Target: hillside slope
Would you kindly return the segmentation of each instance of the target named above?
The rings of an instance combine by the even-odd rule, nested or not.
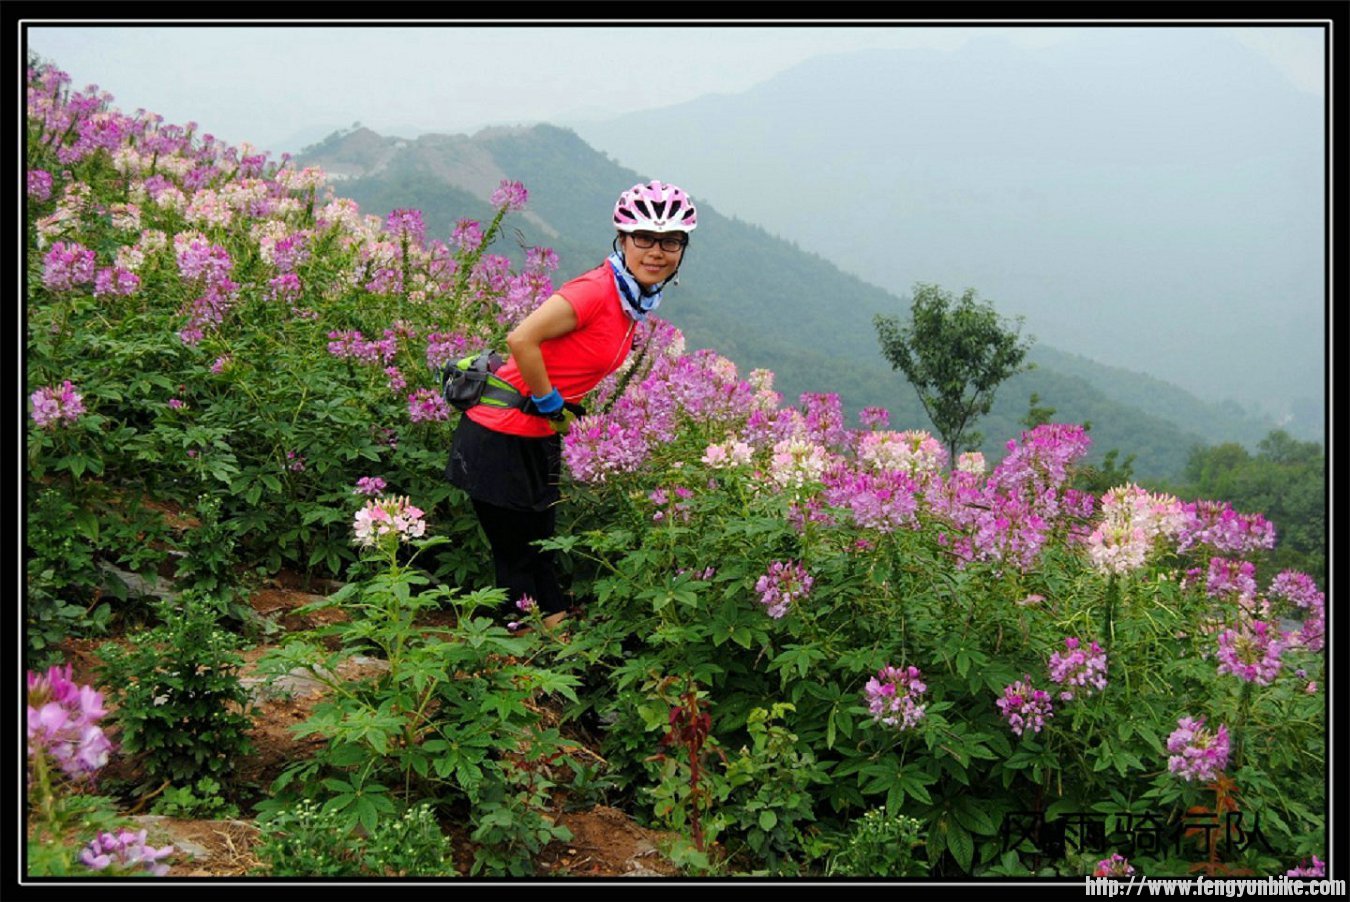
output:
[[[750,224],[720,214],[713,203],[699,197],[700,219],[677,287],[670,288],[660,313],[683,330],[691,347],[713,347],[746,370],[762,366],[776,372],[776,387],[789,399],[807,392],[838,392],[850,413],[870,405],[887,407],[896,428],[931,428],[911,386],[882,359],[872,323],[874,314],[907,315],[909,285],[888,292],[841,271],[830,262]],[[334,191],[357,201],[364,212],[382,214],[400,206],[421,209],[430,236],[446,236],[460,217],[487,219],[492,214],[487,198],[501,177],[523,181],[530,193],[526,221],[498,249],[519,259],[521,246],[548,245],[560,255],[558,282],[596,264],[608,253],[612,232],[608,224],[615,191],[650,176],[625,169],[566,129],[544,126],[487,129],[471,137],[428,135],[412,141],[381,137],[365,129],[333,135],[302,153],[301,162],[340,172]],[[1056,420],[1093,423],[1096,461],[1110,448],[1135,457],[1135,474],[1141,477],[1166,477],[1179,473],[1192,446],[1233,440],[1253,445],[1272,425],[1196,399],[1176,387],[1118,369],[1107,370],[1038,344],[1033,353],[1039,368],[1009,381],[998,391],[993,412],[980,423],[985,453],[997,459],[1005,441],[1019,434],[1032,392],[1056,411]],[[1065,372],[1060,363],[1074,358],[1073,372]]]

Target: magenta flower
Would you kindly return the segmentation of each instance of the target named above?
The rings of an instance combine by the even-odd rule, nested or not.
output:
[[[837,467],[824,474],[825,498],[832,507],[849,508],[858,527],[889,533],[899,528],[915,526],[919,486],[909,475],[898,470],[852,471],[846,467]],[[868,433],[875,436],[883,433]]]
[[[613,414],[588,416],[578,420],[564,438],[562,456],[573,478],[581,483],[604,483],[610,476],[635,471],[646,458],[648,451],[647,440],[640,424],[631,425],[620,422]]]
[[[1091,695],[1096,690],[1103,690],[1107,683],[1106,675],[1107,665],[1106,654],[1096,642],[1092,641],[1088,649],[1084,650],[1079,639],[1075,637],[1067,637],[1064,641],[1066,653],[1053,652],[1049,661],[1049,673],[1051,680],[1065,688],[1060,693],[1060,700],[1069,701],[1075,697],[1075,689],[1081,690],[1083,695]]]
[[[113,746],[96,723],[106,714],[101,693],[86,685],[77,685],[71,680],[72,667],[68,664],[63,667],[52,667],[44,674],[27,672],[27,736],[29,757],[46,753],[71,780],[88,781],[107,762]]]
[[[452,232],[449,244],[463,253],[467,254],[475,252],[482,244],[485,237],[479,222],[469,219],[460,219]]]
[[[30,394],[30,401],[33,405],[32,418],[38,427],[46,429],[63,423],[67,425],[73,424],[86,412],[80,395],[69,380],[65,380],[60,387],[44,387]]]
[[[298,276],[293,273],[284,273],[268,281],[268,291],[266,295],[268,300],[292,303],[300,298],[302,291],[302,284]]]
[[[1018,681],[1005,687],[1003,697],[996,702],[997,706],[1013,731],[1021,737],[1028,726],[1035,734],[1040,732],[1047,718],[1053,717],[1053,704],[1050,695],[1046,692],[1035,688],[1028,683],[1029,675],[1025,675],[1023,681]]]
[[[414,422],[431,422],[447,420],[450,415],[450,409],[442,395],[429,389],[420,389],[407,396],[409,417]]]
[[[380,494],[386,487],[386,481],[380,477],[362,477],[357,480],[356,488],[352,494],[363,494],[369,496],[374,496]]]
[[[521,596],[515,603],[516,608],[523,613],[528,613],[536,609],[537,605],[536,601],[530,595],[526,594]]]
[[[1314,854],[1310,861],[1306,860],[1300,862],[1300,865],[1286,872],[1286,876],[1293,877],[1303,877],[1326,878],[1325,863]]]
[[[532,247],[526,250],[524,269],[526,273],[543,275],[555,271],[559,265],[559,259],[557,253],[549,247]]]
[[[1068,478],[1070,466],[1087,453],[1092,441],[1081,426],[1064,424],[1043,424],[1021,434],[1020,442],[1011,440],[1007,443],[1008,453],[993,470],[992,479],[1000,487],[1039,494],[1047,489],[1058,489]]]
[[[1178,728],[1169,736],[1166,746],[1168,751],[1173,753],[1168,762],[1169,771],[1187,781],[1198,780],[1205,782],[1215,779],[1227,766],[1229,754],[1229,739],[1225,724],[1220,726],[1215,733],[1204,728],[1205,718],[1181,717],[1178,721]]]
[[[38,201],[45,201],[51,197],[53,183],[52,176],[49,172],[39,169],[29,169],[27,173],[27,196]]]
[[[1117,853],[1113,853],[1110,857],[1099,861],[1093,873],[1094,877],[1127,877],[1135,874],[1135,868],[1130,865],[1128,860]]]
[[[1264,686],[1274,681],[1281,668],[1281,660],[1286,644],[1269,624],[1263,621],[1255,620],[1241,630],[1226,629],[1220,636],[1218,642],[1219,675],[1230,673],[1242,680]]]
[[[224,281],[234,268],[226,247],[215,245],[202,238],[188,238],[175,241],[176,260],[181,278],[186,281],[201,279],[210,284],[218,284]]]
[[[387,217],[385,223],[385,231],[398,238],[406,238],[411,246],[419,247],[423,244],[425,237],[425,228],[421,212],[415,209],[395,209]]]
[[[140,287],[140,277],[134,273],[120,267],[107,267],[99,270],[96,275],[94,293],[96,297],[112,295],[129,296],[134,293]]]
[[[861,410],[859,414],[859,419],[862,426],[870,428],[887,428],[889,425],[889,412],[886,408],[880,407],[866,407]]]
[[[491,194],[490,203],[497,208],[504,208],[508,211],[514,212],[524,209],[528,199],[528,193],[521,182],[515,181],[501,180],[499,187]]]
[[[898,669],[890,666],[885,666],[865,685],[864,696],[875,721],[904,730],[914,727],[925,714],[924,705],[919,703],[927,687],[921,680],[921,671],[913,666]]]
[[[47,288],[57,291],[70,290],[79,285],[93,282],[95,278],[95,253],[75,242],[69,243],[58,241],[44,257],[43,283]]]
[[[308,246],[309,234],[300,232],[277,239],[271,244],[263,243],[264,257],[270,249],[271,262],[281,274],[293,275],[296,268],[311,257]]]
[[[134,869],[144,869],[156,876],[163,876],[168,873],[169,866],[158,861],[176,851],[172,845],[157,849],[146,845],[147,831],[143,829],[137,832],[123,829],[116,834],[105,832],[98,834],[81,853],[79,860],[92,870],[101,871],[112,867],[115,872],[124,872]]]
[[[1267,594],[1271,598],[1288,601],[1305,612],[1301,628],[1290,636],[1291,643],[1301,644],[1310,651],[1317,652],[1324,648],[1325,618],[1325,595],[1308,575],[1297,571],[1287,570],[1277,575],[1272,581]]]
[[[1275,533],[1273,525],[1260,514],[1238,514],[1229,504],[1202,500],[1183,505],[1186,514],[1185,525],[1178,540],[1177,550],[1184,553],[1197,544],[1207,545],[1225,554],[1241,554],[1274,547]]]
[[[1256,594],[1255,566],[1251,562],[1214,557],[1210,560],[1206,590],[1211,597],[1222,597],[1231,593],[1235,593],[1240,596],[1250,598]]]
[[[813,585],[814,580],[800,563],[774,561],[767,572],[756,581],[755,590],[760,593],[760,602],[765,605],[768,615],[775,620],[784,617],[792,604],[801,600],[808,596]]]

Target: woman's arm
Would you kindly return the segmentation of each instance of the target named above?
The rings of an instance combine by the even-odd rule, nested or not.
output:
[[[577,317],[571,303],[559,294],[554,294],[532,312],[506,336],[506,344],[533,396],[542,397],[550,393],[553,388],[544,364],[540,346],[543,341],[560,337],[573,331],[577,326]]]

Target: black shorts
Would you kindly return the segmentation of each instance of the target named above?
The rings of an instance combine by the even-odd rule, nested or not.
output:
[[[453,438],[446,478],[474,499],[499,507],[516,510],[543,511],[558,502],[561,469],[561,435],[533,438],[501,433],[485,427],[462,415]]]

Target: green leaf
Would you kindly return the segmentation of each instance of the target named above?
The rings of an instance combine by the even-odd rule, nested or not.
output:
[[[946,835],[947,846],[958,863],[966,872],[970,871],[974,850],[973,839],[963,826],[957,823],[949,823]]]
[[[760,815],[758,821],[760,828],[767,832],[771,831],[777,824],[778,818],[775,812],[771,810],[763,810]]]

